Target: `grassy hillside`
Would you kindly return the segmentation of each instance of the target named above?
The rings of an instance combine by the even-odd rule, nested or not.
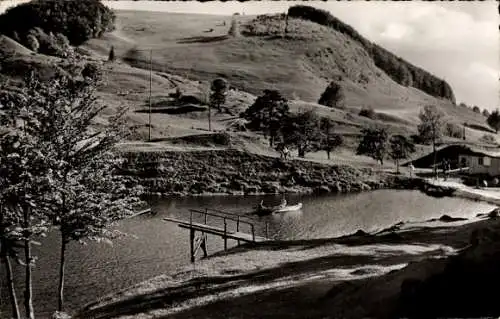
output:
[[[194,111],[182,112],[180,107],[173,105],[169,96],[178,86],[185,95],[192,95],[202,100],[206,97],[209,82],[217,77],[226,77],[233,88],[228,94],[228,106],[237,114],[249,106],[264,89],[277,88],[289,99],[292,111],[314,108],[322,116],[330,117],[337,123],[336,130],[344,135],[348,145],[333,157],[334,161],[354,161],[367,165],[374,162],[370,158],[352,155],[360,128],[372,125],[387,125],[392,133],[415,134],[419,110],[426,104],[436,104],[447,116],[448,120],[458,124],[469,123],[471,128],[467,128],[467,141],[476,143],[484,133],[485,118],[469,109],[455,106],[447,100],[437,99],[414,88],[399,85],[377,67],[363,46],[346,35],[319,24],[298,19],[290,19],[287,38],[276,36],[282,28],[282,18],[278,16],[267,17],[237,16],[242,35],[238,37],[227,37],[231,17],[151,12],[117,11],[117,29],[98,39],[93,39],[78,48],[78,52],[87,54],[86,60],[101,64],[107,84],[99,88],[99,97],[109,106],[108,115],[119,105],[129,105],[128,122],[135,141],[144,140],[148,137],[149,75],[149,49],[153,49],[152,102],[152,137],[164,140],[153,145],[146,143],[140,144],[141,149],[179,148],[168,143],[169,137],[208,133],[207,114],[203,105],[198,105]],[[2,47],[1,74],[13,79],[23,74],[25,65],[33,65],[49,73],[57,67],[67,70],[69,61],[33,53],[10,39],[3,37],[10,45]],[[252,133],[230,131],[241,120],[226,114],[213,114],[213,126],[215,130],[229,130],[232,137],[232,146],[258,153],[277,154],[267,146],[265,139]],[[346,109],[342,110],[328,108],[315,103],[331,80],[340,75],[344,79],[340,82],[346,92]],[[379,114],[375,120],[357,116],[362,107],[373,107]],[[106,62],[111,45],[115,50],[117,62]],[[325,161],[326,154],[307,154],[308,159]],[[419,147],[421,153],[428,147]],[[105,115],[101,120],[105,124]]]

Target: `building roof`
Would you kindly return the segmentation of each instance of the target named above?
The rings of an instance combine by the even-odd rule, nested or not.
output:
[[[464,146],[464,149],[468,149],[470,152],[471,153],[475,155],[482,155],[494,158],[500,158],[500,149],[498,148],[489,150],[478,148],[480,147]]]

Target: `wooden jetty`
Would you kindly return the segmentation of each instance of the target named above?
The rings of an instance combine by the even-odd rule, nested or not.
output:
[[[190,217],[189,221],[168,217],[163,218],[165,221],[177,223],[180,228],[190,229],[190,248],[191,262],[195,261],[196,255],[200,248],[203,251],[204,257],[208,257],[207,244],[207,234],[221,237],[224,241],[224,250],[227,250],[227,245],[228,239],[236,240],[239,246],[240,242],[253,243],[262,242],[268,240],[268,225],[266,221],[266,237],[255,235],[255,225],[247,218],[234,214],[207,208],[204,210],[199,210],[189,209]],[[208,220],[209,216],[211,221],[215,218],[223,221],[223,227],[209,225]],[[242,225],[247,225],[250,229],[250,233],[244,232],[240,229]],[[203,217],[203,222],[195,222],[193,217],[197,215]],[[234,227],[229,227],[231,223]],[[243,221],[243,218],[248,219]]]

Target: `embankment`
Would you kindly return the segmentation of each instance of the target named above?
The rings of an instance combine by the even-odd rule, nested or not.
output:
[[[210,195],[219,194],[239,195],[244,194],[274,194],[283,192],[294,193],[329,193],[354,192],[384,188],[397,188],[409,182],[404,178],[363,168],[357,168],[349,166],[329,165],[300,160],[286,160],[229,149],[229,150],[193,151],[180,152],[174,151],[152,152],[134,152],[122,153],[126,160],[119,174],[127,175],[136,182],[144,186],[148,195],[165,196]]]

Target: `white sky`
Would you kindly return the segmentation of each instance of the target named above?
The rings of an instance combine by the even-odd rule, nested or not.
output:
[[[237,12],[243,12],[248,15],[284,12],[292,5],[303,4],[328,10],[335,16],[353,27],[366,38],[386,48],[399,56],[449,82],[453,89],[458,102],[464,102],[468,104],[490,109],[500,107],[499,99],[500,95],[499,79],[500,75],[499,26],[498,2],[490,0],[482,2],[475,1],[431,2],[413,1],[409,2],[371,1],[329,1],[325,2],[271,1],[240,2],[236,1],[221,2],[217,1],[203,3],[195,1],[157,2],[111,1],[104,3],[115,9],[143,10],[227,15]],[[16,1],[0,2],[0,12],[9,3],[16,3]]]

